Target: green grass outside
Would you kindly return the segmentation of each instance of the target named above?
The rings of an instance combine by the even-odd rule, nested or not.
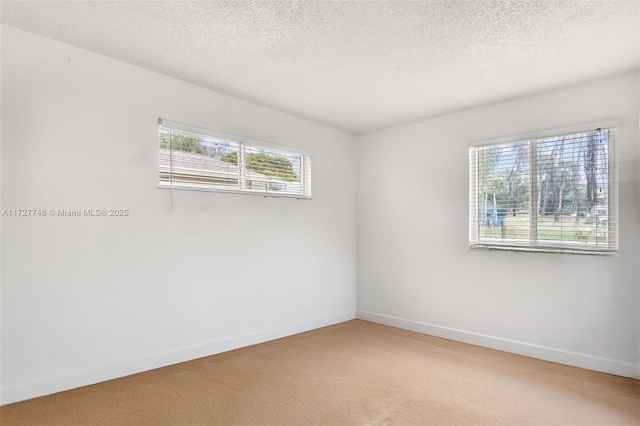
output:
[[[545,240],[586,241],[606,240],[607,236],[607,228],[600,225],[597,227],[590,218],[580,218],[576,224],[576,217],[561,216],[558,222],[554,222],[554,216],[547,216],[543,217],[538,217],[538,240]],[[505,217],[502,227],[481,226],[479,229],[480,237],[485,238],[524,239],[529,239],[530,235],[529,226],[529,215],[523,214],[517,214],[516,218],[511,215]]]

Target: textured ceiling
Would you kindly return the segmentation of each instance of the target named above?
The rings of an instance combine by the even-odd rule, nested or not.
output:
[[[2,2],[2,22],[7,24],[227,94],[287,112],[354,133],[360,133],[489,102],[515,97],[638,67],[639,61],[639,1],[546,0],[530,1],[431,1],[405,2],[329,2],[307,1],[161,2],[87,1]]]

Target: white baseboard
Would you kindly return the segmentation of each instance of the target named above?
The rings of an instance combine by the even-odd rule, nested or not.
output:
[[[2,389],[0,393],[0,404],[4,405],[109,380],[179,363],[273,340],[327,326],[351,320],[356,318],[355,312],[318,319],[310,322],[226,339],[133,360],[129,362],[84,371],[80,371],[65,375],[49,377]]]
[[[356,315],[359,319],[420,333],[507,352],[561,364],[632,378],[640,379],[640,365],[628,362],[598,357],[516,341],[445,327],[364,311],[357,311]]]

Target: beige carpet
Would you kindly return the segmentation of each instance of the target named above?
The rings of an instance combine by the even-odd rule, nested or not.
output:
[[[358,320],[337,325],[226,353],[7,406],[0,408],[1,425],[300,425],[315,424],[338,425],[447,425],[484,424],[589,425],[640,424],[640,381],[560,365],[391,328]]]

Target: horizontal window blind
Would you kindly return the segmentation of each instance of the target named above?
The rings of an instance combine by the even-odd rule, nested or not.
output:
[[[509,141],[471,144],[469,149],[470,179],[469,243],[471,247],[480,247],[594,254],[611,252],[618,249],[617,164],[615,151],[617,132],[615,127],[602,127],[582,131]]]
[[[169,188],[237,192],[301,198],[311,198],[311,156],[307,153],[296,152],[292,149],[262,145],[258,143],[242,141],[214,135],[213,132],[197,132],[169,127],[161,121],[159,125],[159,186]]]

